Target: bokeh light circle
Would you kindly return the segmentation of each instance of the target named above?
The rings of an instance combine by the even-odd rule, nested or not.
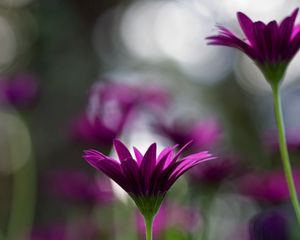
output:
[[[0,111],[0,136],[1,134],[0,143],[0,172],[4,174],[10,174],[18,170],[28,161],[31,154],[31,140],[29,131],[22,119],[15,113]]]

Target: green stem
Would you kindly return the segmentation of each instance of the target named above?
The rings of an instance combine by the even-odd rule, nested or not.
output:
[[[150,217],[144,217],[146,230],[146,240],[152,240],[152,236],[153,220],[153,216],[148,216]]]
[[[35,184],[36,182],[36,169],[35,162],[33,157],[30,158],[26,164],[22,169],[16,171],[13,176],[13,191],[12,202],[9,220],[8,225],[7,240],[23,239],[27,239],[27,235],[31,229],[33,223],[35,202],[36,188]]]
[[[280,91],[279,87],[280,86],[276,85],[272,87],[273,95],[274,107],[276,122],[277,124],[279,141],[281,157],[284,171],[288,186],[290,194],[291,201],[295,212],[298,223],[300,226],[300,208],[298,198],[292,173],[292,168],[290,163],[288,151],[286,142],[285,131],[284,123],[283,118],[281,102]]]

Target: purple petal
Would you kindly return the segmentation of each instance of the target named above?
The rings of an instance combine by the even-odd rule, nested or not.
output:
[[[295,20],[297,16],[299,8],[295,9],[291,15],[291,16],[285,18],[281,23],[279,27],[280,34],[281,38],[281,50],[284,51],[285,51],[292,36],[294,24],[295,24]]]
[[[126,191],[129,192],[130,190],[130,185],[128,182],[128,181],[124,175],[120,165],[118,162],[106,159],[104,159],[100,161],[97,162],[95,167],[99,170],[101,171],[117,183],[121,187]]]
[[[292,41],[296,35],[300,32],[300,24],[299,24],[295,26],[294,26],[290,41]]]
[[[156,148],[157,148],[155,143],[153,143],[148,149],[145,154],[143,158],[142,162],[140,166],[140,170],[142,175],[145,180],[145,184],[146,190],[148,190],[150,185],[151,176],[153,172],[154,168],[156,164]]]
[[[193,167],[200,163],[214,159],[216,159],[213,157],[209,157],[211,158],[195,159],[191,160],[193,161],[189,161],[181,160],[173,171],[168,180],[166,183],[165,188],[168,189],[175,183],[177,179],[181,176],[187,171]]]
[[[142,192],[142,190],[140,184],[139,169],[136,161],[130,158],[128,158],[128,159],[122,162],[121,165],[124,175],[127,179],[130,184],[131,192],[134,194],[138,194]]]
[[[91,149],[89,150],[85,150],[84,153],[83,157],[91,166],[96,167],[97,163],[102,160],[107,158],[106,157],[106,156],[99,152],[95,150]]]
[[[137,160],[138,165],[140,166],[141,162],[142,162],[143,156],[139,150],[137,148],[133,147],[134,152]]]
[[[253,29],[253,23],[251,19],[243,13],[242,12],[238,12],[237,15],[238,20],[241,27],[245,35],[249,41],[251,45],[254,45],[255,41],[254,42]]]
[[[125,145],[120,141],[118,140],[114,140],[114,147],[121,162],[129,158],[133,158],[132,157],[129,151]]]

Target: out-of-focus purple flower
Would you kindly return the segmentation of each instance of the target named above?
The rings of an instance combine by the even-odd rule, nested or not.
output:
[[[105,111],[107,115],[107,121],[111,123],[114,122],[112,116],[116,117],[121,113],[123,115],[130,112],[134,109],[141,107],[144,111],[149,110],[153,111],[156,108],[161,108],[167,105],[169,101],[169,96],[168,92],[161,88],[153,86],[137,86],[129,85],[118,83],[111,82],[107,83],[100,82],[95,84],[92,88],[90,96],[89,109],[89,114],[93,117],[98,116],[102,116]]]
[[[123,129],[127,116],[122,115],[118,121],[118,123],[116,123],[112,126],[108,126],[102,119],[98,117],[91,119],[85,114],[84,114],[79,117],[75,119],[72,125],[72,132],[71,132],[73,139],[79,142],[82,142],[87,144],[98,145],[105,148],[110,148],[112,145],[114,139],[118,137],[121,133]]]
[[[0,80],[0,101],[3,103],[12,105],[18,107],[26,107],[32,104],[36,101],[38,94],[38,89],[39,89],[37,80],[33,75],[27,74],[20,74],[13,76],[9,77],[5,77]]]
[[[226,158],[222,159],[218,159],[214,161],[211,161],[204,165],[200,168],[197,166],[192,169],[189,173],[190,180],[194,183],[199,183],[217,185],[227,178],[231,177],[237,172],[238,168],[238,166],[235,160],[229,158]]]
[[[138,113],[142,111],[146,112],[150,112],[154,114],[158,114],[158,109],[160,109],[167,105],[169,97],[166,91],[157,87],[141,87],[115,83],[97,83],[92,88],[90,95],[87,112],[75,120],[72,125],[71,132],[72,136],[75,140],[89,144],[98,145],[109,149],[112,145],[113,139],[117,138],[122,134],[125,127],[129,124],[131,125],[137,117]]]
[[[57,196],[72,201],[84,203],[88,204],[103,203],[107,203],[113,201],[113,194],[111,186],[109,180],[102,177],[96,178],[90,176],[82,172],[76,171],[68,171],[60,170],[50,174],[47,184],[50,191]]]
[[[204,121],[193,123],[186,123],[175,121],[170,124],[164,123],[163,121],[159,121],[154,124],[154,128],[156,132],[170,140],[174,143],[179,144],[179,146],[184,146],[187,142],[192,141],[192,145],[193,149],[198,149],[209,148],[213,146],[220,138],[221,134],[221,129],[218,123],[215,121],[209,120],[211,121]]]
[[[167,147],[156,157],[156,144],[154,143],[150,146],[143,156],[138,149],[134,148],[135,160],[125,145],[120,140],[114,140],[114,146],[120,160],[116,160],[95,150],[86,150],[84,153],[84,157],[87,162],[98,170],[104,173],[112,179],[126,191],[133,199],[143,215],[148,214],[150,209],[153,214],[157,212],[166,193],[181,175],[196,165],[213,158],[208,152],[201,152],[189,155],[184,157],[180,157],[182,152],[189,145],[187,144],[176,153],[174,151],[174,147]]]
[[[193,209],[181,206],[177,204],[172,204],[167,202],[161,205],[160,210],[156,216],[153,225],[153,234],[155,239],[163,235],[164,232],[169,229],[175,227],[175,228],[184,232],[192,232],[198,224],[200,220],[200,216],[197,211]],[[137,213],[137,224],[138,232],[142,240],[144,236],[145,230],[145,226],[142,215],[139,213]]]
[[[289,192],[285,177],[283,172],[278,170],[274,170],[276,171],[250,173],[242,177],[238,181],[239,189],[242,193],[250,196],[255,199],[259,201],[265,201],[269,202],[278,203],[286,201],[289,199]],[[300,193],[300,174],[299,170],[293,170],[293,176],[296,187],[297,192]]]
[[[288,220],[286,216],[281,212],[277,211],[267,211],[269,212],[264,212],[257,215],[250,221],[249,228],[250,236],[250,240],[288,240],[290,239],[289,232]]]
[[[266,78],[271,83],[278,83],[284,76],[287,66],[299,50],[300,44],[300,32],[299,25],[295,27],[295,21],[298,13],[298,9],[297,7],[290,16],[286,17],[280,24],[275,21],[272,21],[267,24],[260,21],[254,22],[244,14],[240,12],[237,13],[237,17],[245,36],[245,40],[238,37],[232,32],[223,26],[219,26],[220,31],[218,35],[211,36],[207,38],[209,40],[208,44],[213,45],[221,45],[238,49],[240,50],[250,57],[262,71]]]
[[[65,228],[64,224],[54,224],[52,225],[35,227],[32,232],[31,235],[30,239],[33,240],[66,240]]]
[[[299,130],[293,129],[295,130],[291,130],[287,131],[286,135],[286,139],[287,145],[289,150],[293,150],[295,151],[300,150],[300,130]],[[272,151],[276,151],[275,152],[279,151],[279,146],[277,130],[273,132],[269,133],[265,136],[265,141],[266,147]]]
[[[33,230],[31,234],[31,240],[81,240],[85,239],[90,240],[94,240],[99,239],[100,232],[95,222],[88,218],[79,218],[81,219],[70,220],[69,222],[65,223],[48,225],[36,227]]]

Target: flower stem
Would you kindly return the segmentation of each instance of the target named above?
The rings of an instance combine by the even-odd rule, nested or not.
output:
[[[275,84],[277,85],[272,86],[273,95],[274,107],[276,121],[277,125],[279,141],[281,157],[285,176],[286,178],[290,194],[291,201],[295,212],[298,223],[300,226],[300,208],[297,194],[293,177],[292,172],[292,168],[290,163],[288,150],[287,147],[285,134],[285,130],[282,111],[280,92],[279,84]]]
[[[146,240],[152,240],[152,234],[153,222],[153,218],[155,217],[151,216],[147,216],[149,217],[144,217],[146,230]]]

